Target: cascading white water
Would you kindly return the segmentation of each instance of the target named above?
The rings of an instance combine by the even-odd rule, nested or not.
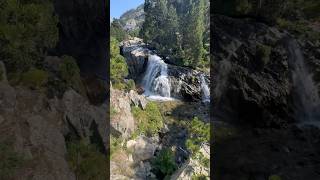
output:
[[[293,40],[289,43],[288,47],[290,55],[289,60],[290,66],[293,68],[292,73],[293,88],[295,93],[294,102],[296,112],[295,113],[297,120],[303,123],[310,123],[315,121],[319,118],[320,114],[319,110],[320,106],[320,101],[318,93],[317,88],[313,80],[311,72],[309,73],[304,63],[304,58],[300,48],[296,41]]]
[[[170,99],[171,89],[169,80],[168,75],[168,67],[167,65],[159,56],[155,55],[150,55],[148,59],[148,63],[146,72],[142,83],[144,87],[146,96],[156,97],[156,99],[158,95],[162,96],[157,98],[165,97],[163,99],[168,98],[166,99]]]
[[[210,91],[207,83],[206,82],[204,77],[202,73],[200,76],[201,85],[202,93],[202,101],[205,102],[210,102]]]

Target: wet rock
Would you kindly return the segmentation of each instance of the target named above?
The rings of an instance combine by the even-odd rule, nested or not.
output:
[[[190,68],[183,67],[167,64],[168,70],[168,77],[171,89],[170,93],[172,97],[180,98],[189,101],[200,101],[202,96],[200,75],[204,73],[197,71]],[[129,71],[129,77],[137,81],[140,81],[144,74],[146,70],[148,62],[148,56],[155,53],[150,51],[147,47],[142,41],[141,39],[136,38],[131,40],[121,42],[121,50],[122,54],[126,59],[128,65]],[[210,86],[209,76],[204,74],[205,79],[207,84]],[[139,88],[137,93],[141,94],[145,91]]]

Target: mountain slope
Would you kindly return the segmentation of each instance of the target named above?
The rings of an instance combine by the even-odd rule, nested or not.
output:
[[[120,17],[120,21],[124,29],[124,30],[129,31],[134,31],[140,29],[144,21],[145,15],[144,10],[144,6],[143,4],[139,6],[135,9],[132,9],[126,12]]]

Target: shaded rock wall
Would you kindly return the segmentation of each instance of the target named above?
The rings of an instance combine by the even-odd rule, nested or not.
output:
[[[22,179],[19,177],[27,177],[31,179],[76,179],[68,164],[66,158],[66,141],[71,134],[75,135],[79,138],[84,138],[88,140],[99,147],[101,152],[105,152],[107,145],[107,123],[106,104],[99,106],[93,106],[84,98],[73,90],[68,90],[64,95],[62,99],[48,99],[45,94],[40,91],[33,91],[23,87],[12,87],[4,82],[0,82],[0,135],[1,133],[0,143],[7,142],[12,142],[14,147],[14,151],[18,152],[26,158],[28,163],[24,164],[18,171],[14,179]]]
[[[214,34],[216,46],[213,53],[215,58],[216,65],[213,70],[217,76],[213,76],[215,87],[214,91],[215,109],[215,115],[221,118],[232,119],[238,121],[244,121],[257,126],[272,126],[276,127],[283,126],[287,123],[292,121],[290,95],[291,91],[290,76],[291,78],[288,62],[288,54],[285,43],[286,34],[282,33],[275,29],[248,19],[235,19],[217,15],[214,20],[216,27]]]
[[[55,0],[54,3],[56,12],[59,18],[59,40],[56,51],[59,55],[65,54],[73,56],[77,59],[82,73],[89,76],[97,76],[102,79],[107,79],[107,63],[108,51],[107,47],[108,42],[107,19],[107,1],[101,0],[97,1],[83,0]]]

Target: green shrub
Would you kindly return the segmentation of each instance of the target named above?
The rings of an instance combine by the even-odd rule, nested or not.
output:
[[[245,14],[249,13],[252,9],[252,4],[248,2],[250,1],[246,0],[239,0],[237,5],[236,7],[236,11],[240,13]]]
[[[0,54],[6,64],[8,72],[23,72],[27,71],[32,67],[41,63],[46,54],[48,49],[53,48],[56,44],[58,40],[58,26],[57,28],[58,18],[54,14],[54,8],[51,0],[37,1],[4,0],[1,0],[0,5]]]
[[[208,143],[210,139],[210,125],[209,123],[205,123],[200,120],[196,117],[188,124],[189,139],[187,139],[186,144],[187,149],[195,156],[200,149],[200,145],[203,143]]]
[[[45,85],[48,81],[48,76],[49,76],[47,72],[39,69],[30,69],[30,70],[24,73],[22,73],[21,78],[21,83],[26,86],[33,89],[38,89]]]
[[[71,168],[74,172],[78,180],[87,180],[89,179],[94,180],[107,179],[107,159],[105,155],[100,152],[99,151],[94,145],[86,143],[86,142],[82,140],[80,141],[71,142],[67,143],[67,159],[69,164]]]
[[[268,180],[282,180],[282,178],[280,176],[276,175],[272,175],[270,176],[269,176]]]
[[[79,92],[83,94],[85,93],[84,87],[82,81],[81,82],[80,70],[75,59],[73,57],[64,55],[63,57],[62,55],[63,62],[64,63],[60,64],[59,70],[59,74],[63,82],[67,84],[65,85],[68,87],[70,87]]]
[[[207,180],[208,178],[204,175],[194,175],[190,178],[193,180]]]
[[[118,113],[116,109],[112,106],[110,108],[110,115],[111,119]]]
[[[1,158],[0,165],[0,179],[9,179],[14,175],[16,170],[20,168],[23,164],[24,160],[24,157],[21,155],[17,153],[12,150],[13,148],[10,144],[6,143],[0,143],[0,160]]]
[[[160,131],[160,130],[163,126],[163,119],[161,114],[156,103],[152,102],[150,102],[146,105],[146,108],[147,109],[143,110],[138,107],[134,107],[132,108],[132,112],[134,117],[137,122],[137,127],[136,134],[143,134],[149,136],[151,136],[155,134]]]
[[[278,18],[277,21],[277,25],[281,28],[291,32],[292,33],[299,36],[303,38],[307,38],[309,40],[314,41],[318,41],[320,38],[320,32],[314,30],[310,27],[309,22],[304,20],[290,21],[282,18]]]
[[[173,173],[177,168],[177,166],[175,162],[175,157],[174,152],[170,149],[162,149],[156,157],[152,162],[152,166],[157,174],[160,173],[162,176],[167,177],[168,177],[173,174]]]
[[[122,41],[128,38],[128,37],[127,33],[123,30],[121,23],[119,19],[114,19],[110,26],[110,36],[114,38],[116,38],[117,41]]]
[[[134,80],[130,79],[126,82],[127,87],[126,85],[126,88],[128,91],[133,90],[137,89],[136,88]]]
[[[261,64],[261,67],[263,67],[269,62],[270,58],[271,51],[271,47],[266,45],[259,44],[258,46],[257,44],[256,55],[256,56],[259,60]]]
[[[126,87],[126,83],[125,85],[124,79],[128,74],[128,68],[126,63],[124,57],[120,55],[119,43],[116,39],[112,37],[110,43],[110,56],[111,54],[110,63],[110,78],[113,85],[115,89],[125,89]]]
[[[117,138],[111,135],[110,136],[110,156],[112,160],[112,155],[118,150],[121,148],[121,138]]]

